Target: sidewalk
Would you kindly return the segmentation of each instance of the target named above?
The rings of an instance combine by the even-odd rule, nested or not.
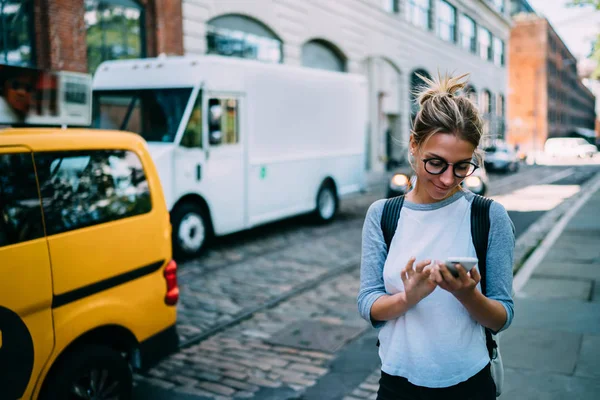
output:
[[[581,208],[577,210],[553,243],[547,243],[547,252],[540,257],[541,262],[535,267],[531,275],[522,288],[515,287],[515,317],[512,325],[501,337],[500,345],[505,368],[505,388],[501,398],[525,400],[530,399],[550,400],[555,399],[600,399],[600,190],[596,184],[596,190]]]

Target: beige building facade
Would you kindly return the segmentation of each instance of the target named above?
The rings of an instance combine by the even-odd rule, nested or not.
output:
[[[216,53],[284,64],[337,70],[365,75],[368,79],[370,90],[368,105],[370,118],[366,143],[367,154],[366,169],[375,172],[383,171],[396,161],[404,161],[411,125],[411,117],[415,112],[411,91],[421,82],[415,73],[432,76],[438,73],[470,73],[470,90],[484,113],[487,133],[492,137],[504,135],[505,105],[507,82],[506,57],[511,26],[508,0],[212,0],[182,0],[184,54]]]

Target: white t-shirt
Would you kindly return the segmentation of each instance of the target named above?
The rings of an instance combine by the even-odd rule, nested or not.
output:
[[[487,349],[484,328],[472,318],[464,306],[450,293],[438,286],[434,291],[401,317],[387,322],[379,334],[380,345],[379,352],[382,362],[382,370],[388,374],[405,377],[413,384],[432,388],[452,386],[468,379],[485,367],[490,361]],[[383,275],[386,293],[394,294],[404,290],[400,274],[411,256],[415,256],[417,261],[426,259],[443,260],[449,257],[477,257],[470,233],[470,203],[463,195],[448,204],[419,205],[405,201],[394,237],[384,266]]]

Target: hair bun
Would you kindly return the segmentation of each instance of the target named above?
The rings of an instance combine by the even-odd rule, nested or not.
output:
[[[467,84],[469,73],[454,77],[452,77],[447,74],[443,75],[438,74],[437,78],[430,79],[417,73],[417,76],[425,83],[418,90],[417,97],[419,105],[422,106],[430,100],[443,97],[447,97],[452,98],[464,90]]]

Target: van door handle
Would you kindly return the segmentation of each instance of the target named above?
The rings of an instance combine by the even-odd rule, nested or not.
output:
[[[201,164],[198,164],[197,167],[196,171],[196,175],[197,181],[200,181],[202,176],[202,168]]]

